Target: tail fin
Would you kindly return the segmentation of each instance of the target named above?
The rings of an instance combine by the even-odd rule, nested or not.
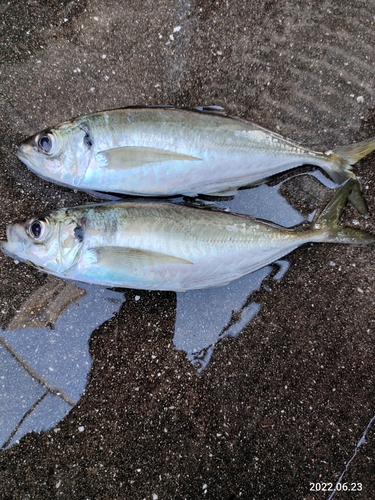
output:
[[[339,188],[331,200],[324,209],[315,222],[314,227],[321,233],[322,241],[336,243],[359,244],[375,244],[375,235],[366,232],[361,230],[343,226],[338,224],[340,218],[346,205],[348,199],[353,190],[358,190],[358,182],[353,179],[349,179]]]
[[[343,146],[325,153],[327,156],[331,157],[334,164],[334,171],[330,171],[330,175],[334,181],[340,184],[349,178],[354,177],[351,166],[375,150],[375,138],[371,138],[366,140],[352,144]]]
[[[349,165],[353,165],[360,160],[372,152],[375,148],[375,138],[371,138],[363,141],[343,146],[334,150],[333,149],[333,154],[340,158],[344,162]]]
[[[363,141],[341,147],[325,153],[328,156],[332,159],[332,163],[328,173],[333,180],[337,183],[340,184],[349,178],[355,178],[351,166],[375,150],[375,138],[371,138]],[[349,197],[349,199],[352,203],[362,215],[368,215],[367,206],[365,201],[358,186],[353,188],[353,191]]]

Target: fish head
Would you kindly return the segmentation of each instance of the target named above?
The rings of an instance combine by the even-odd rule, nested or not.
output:
[[[68,215],[68,211],[64,209],[45,215],[31,218],[24,221],[12,223],[7,226],[7,241],[0,242],[0,249],[7,255],[17,261],[30,264],[45,272],[61,276],[65,272],[74,265],[78,257],[79,251],[83,244],[83,231],[76,219]]]
[[[86,129],[73,122],[65,122],[54,128],[44,130],[27,139],[20,145],[16,154],[21,161],[32,171],[44,179],[60,184],[71,187],[79,187],[79,184],[85,174],[92,157],[92,142],[89,137]]]

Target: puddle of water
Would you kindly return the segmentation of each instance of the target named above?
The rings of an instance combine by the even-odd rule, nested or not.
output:
[[[79,301],[64,311],[56,322],[53,331],[50,327],[40,328],[23,328],[12,330],[0,330],[0,446],[8,446],[15,443],[23,435],[31,430],[39,431],[53,426],[66,415],[79,399],[85,388],[87,376],[92,364],[88,349],[88,341],[93,331],[101,324],[114,315],[119,309],[124,300],[124,295],[118,292],[84,284],[76,284],[87,292]]]
[[[186,352],[188,358],[199,372],[206,367],[213,353],[215,346],[220,339],[229,336],[237,336],[251,319],[255,316],[260,307],[257,303],[249,301],[250,294],[259,288],[264,278],[271,273],[272,268],[268,266],[224,287],[204,290],[190,291],[178,294],[174,342],[175,347]],[[232,325],[231,320],[235,313],[237,318]]]

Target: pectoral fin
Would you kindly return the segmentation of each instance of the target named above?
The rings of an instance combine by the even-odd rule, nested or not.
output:
[[[95,255],[97,265],[104,268],[117,270],[123,268],[131,268],[143,266],[149,266],[175,264],[194,264],[187,260],[163,253],[126,247],[108,246],[106,247],[100,247],[91,249],[90,252]]]
[[[96,156],[97,162],[101,164],[110,170],[125,169],[130,169],[143,166],[154,163],[173,161],[201,161],[201,159],[196,157],[162,149],[149,147],[141,147],[132,146],[128,147],[117,148],[99,152]]]

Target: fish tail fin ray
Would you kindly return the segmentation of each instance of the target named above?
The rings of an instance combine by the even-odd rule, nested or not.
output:
[[[371,138],[366,140],[337,148],[325,154],[332,159],[331,165],[327,169],[327,173],[336,183],[340,184],[351,178],[356,178],[351,168],[354,164],[375,150],[375,138]],[[368,215],[367,206],[362,194],[358,185],[356,185],[349,196],[349,200],[358,211],[364,216]]]
[[[366,232],[362,230],[339,225],[339,221],[348,200],[353,190],[359,189],[358,182],[353,179],[349,179],[338,189],[333,197],[321,213],[315,222],[314,227],[321,235],[321,241],[336,243],[359,244],[375,244],[375,235]]]
[[[371,138],[366,140],[348,145],[342,146],[326,153],[327,156],[331,157],[335,168],[328,173],[336,183],[340,184],[349,178],[353,178],[354,176],[351,166],[375,150],[375,138]]]
[[[333,149],[333,153],[340,158],[346,163],[350,165],[353,165],[360,160],[375,150],[375,138],[371,138],[359,142],[348,145],[342,146],[334,150]]]

